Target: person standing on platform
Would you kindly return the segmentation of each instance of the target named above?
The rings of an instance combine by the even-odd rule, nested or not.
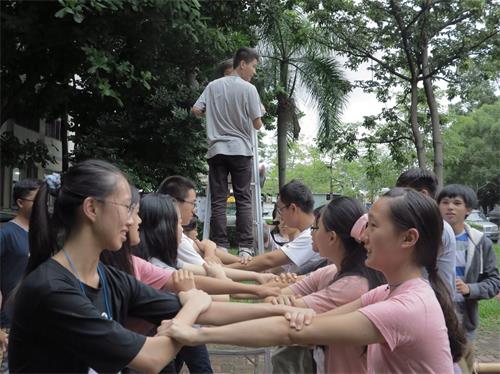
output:
[[[211,232],[212,240],[220,247],[229,248],[227,232],[226,203],[228,193],[228,175],[231,174],[231,181],[236,201],[236,226],[239,248],[239,255],[245,257],[254,255],[254,246],[252,224],[252,209],[250,184],[252,176],[252,131],[260,129],[262,125],[263,108],[256,88],[250,82],[256,71],[260,56],[254,49],[243,47],[236,52],[233,61],[233,70],[232,74],[210,82],[192,108],[192,112],[198,117],[206,117],[208,144],[207,156],[209,167],[209,182],[211,194]]]

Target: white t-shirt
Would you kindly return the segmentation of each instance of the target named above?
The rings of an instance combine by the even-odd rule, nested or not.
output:
[[[178,248],[178,259],[186,263],[197,265],[202,265],[206,262],[204,260],[196,250],[194,247],[194,241],[188,237],[183,233],[181,242]]]
[[[322,260],[321,256],[316,252],[313,251],[312,246],[311,228],[307,228],[298,235],[295,239],[281,247],[281,249],[284,253],[293,263],[281,266],[288,272],[298,272],[300,267],[310,263],[316,263]]]

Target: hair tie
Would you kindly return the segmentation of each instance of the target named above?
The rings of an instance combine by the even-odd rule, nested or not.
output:
[[[47,184],[49,189],[49,193],[54,196],[58,196],[57,195],[61,187],[61,181],[60,174],[56,173],[53,173],[44,177],[44,180]]]
[[[368,214],[364,213],[361,217],[360,216],[353,226],[350,233],[351,237],[354,238],[359,244],[362,240],[361,239],[364,232],[366,228],[368,221]]]

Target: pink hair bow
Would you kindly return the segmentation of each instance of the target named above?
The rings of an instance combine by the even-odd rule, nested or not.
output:
[[[356,221],[352,228],[350,233],[351,237],[355,239],[357,242],[361,242],[361,239],[364,232],[366,228],[368,221],[368,214],[365,213]]]

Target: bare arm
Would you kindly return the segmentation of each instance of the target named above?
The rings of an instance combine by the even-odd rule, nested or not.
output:
[[[205,112],[202,110],[194,106],[193,106],[191,110],[191,111],[195,116],[199,118],[203,118],[205,116]]]
[[[240,261],[240,257],[234,255],[230,253],[228,253],[218,248],[217,247],[215,252],[216,254],[221,260],[225,265],[234,263]]]
[[[266,287],[259,285],[239,283],[228,280],[217,279],[201,276],[195,276],[195,280],[196,288],[203,290],[210,294],[251,294],[261,298],[263,298],[277,294],[277,290],[272,288]]]
[[[253,127],[257,130],[259,130],[262,126],[262,121],[260,117],[259,117],[253,120]]]
[[[227,266],[227,267],[245,270],[256,271],[261,271],[269,269],[275,267],[284,265],[290,263],[291,261],[285,254],[282,250],[275,250],[252,258],[248,263],[244,264],[238,263],[234,263]]]
[[[237,302],[225,303],[213,302],[208,310],[199,315],[197,322],[202,324],[219,325],[224,325],[247,320],[273,316],[282,316],[289,312],[298,311],[298,309],[296,308],[284,305],[273,305],[265,303],[250,304]]]
[[[157,373],[167,365],[175,356],[182,346],[181,344],[168,337],[163,336],[147,337],[145,343],[139,352],[129,364],[128,367],[142,372],[151,373]],[[175,318],[187,325],[192,325],[197,319],[199,314],[206,310],[211,302],[209,296],[197,290],[185,292],[183,296],[189,297]]]
[[[218,327],[205,327],[197,330],[176,321],[165,329],[161,328],[158,330],[189,345],[195,345],[207,343],[232,344],[243,346],[256,347],[297,344],[302,345],[310,345],[347,344],[364,345],[384,342],[383,337],[370,320],[358,311],[338,316],[329,316],[321,315],[314,318],[310,324],[298,330],[291,327],[289,322],[283,316],[246,321]]]

